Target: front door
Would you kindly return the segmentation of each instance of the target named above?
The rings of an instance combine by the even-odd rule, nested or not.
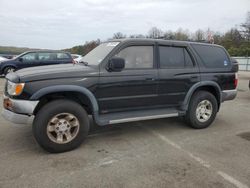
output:
[[[118,52],[115,56],[120,57],[125,59],[125,68],[120,72],[109,72],[104,68],[100,72],[100,79],[96,94],[98,100],[99,106],[101,113],[106,113],[116,111],[121,111],[128,110],[145,108],[150,107],[154,105],[155,98],[157,98],[157,80],[158,72],[154,64],[154,45],[142,45],[138,46],[134,45],[125,47]]]
[[[39,65],[39,61],[37,59],[37,53],[33,52],[28,52],[30,53],[27,53],[20,57],[23,59],[18,63],[18,69],[20,69],[30,67],[37,66]]]

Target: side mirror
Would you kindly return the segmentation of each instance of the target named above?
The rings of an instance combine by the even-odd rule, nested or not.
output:
[[[23,62],[23,58],[21,57],[20,57],[17,59],[21,62]]]
[[[123,70],[125,66],[125,60],[122,58],[116,57],[114,57],[110,59],[108,65],[108,71],[119,72]]]

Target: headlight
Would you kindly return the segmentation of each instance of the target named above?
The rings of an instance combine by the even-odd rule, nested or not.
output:
[[[12,96],[16,96],[21,94],[25,85],[25,83],[15,83],[8,81],[7,86],[7,93]]]

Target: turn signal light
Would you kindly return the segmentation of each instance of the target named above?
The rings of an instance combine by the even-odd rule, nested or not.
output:
[[[7,109],[12,110],[13,109],[13,105],[10,99],[8,98],[4,98],[3,103],[4,108]]]

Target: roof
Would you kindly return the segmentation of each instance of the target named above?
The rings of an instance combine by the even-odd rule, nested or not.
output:
[[[58,52],[63,53],[61,52],[65,53],[69,53],[61,50],[28,50],[30,51],[26,51],[25,53],[32,52],[43,52],[47,53],[45,52],[50,53],[60,53]]]
[[[127,38],[123,39],[116,39],[108,40],[108,42],[141,42],[139,41],[144,42],[155,42],[164,43],[181,44],[196,44],[205,45],[220,46],[220,45],[213,44],[200,42],[188,41],[172,40],[159,39],[143,38]]]

